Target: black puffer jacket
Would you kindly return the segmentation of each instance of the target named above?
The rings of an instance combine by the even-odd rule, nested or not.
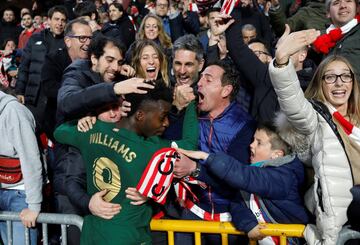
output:
[[[0,23],[0,45],[2,45],[6,39],[10,38],[14,40],[16,44],[18,43],[18,39],[20,34],[22,30],[21,26],[18,26],[16,22],[4,22],[4,20],[3,19]]]
[[[122,42],[126,47],[127,50],[130,46],[135,40],[135,35],[136,33],[133,25],[128,15],[124,13],[122,17],[120,17],[117,21],[113,22],[109,22],[105,23],[101,31],[105,36],[113,37],[114,38],[122,41]]]
[[[43,129],[49,138],[54,142],[53,132],[55,131],[56,120],[57,102],[57,95],[62,83],[62,77],[65,69],[70,65],[72,61],[66,49],[60,49],[55,52],[52,52],[46,55],[44,63],[42,70],[41,79],[41,91],[47,99],[44,118]]]
[[[38,33],[33,34],[30,38],[23,52],[18,74],[18,79],[16,85],[16,94],[24,95],[25,99],[25,103],[36,106],[38,102],[40,96],[41,74],[43,64],[47,53],[58,50],[60,48],[66,48],[63,40],[63,36],[56,36],[55,38],[48,28]]]

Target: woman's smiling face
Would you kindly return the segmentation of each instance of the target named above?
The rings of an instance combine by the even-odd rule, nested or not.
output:
[[[159,33],[159,29],[157,21],[155,18],[151,18],[151,17],[146,19],[144,27],[145,36],[147,39],[154,40],[158,38]]]
[[[349,82],[343,82],[341,77],[337,76],[333,84],[329,82],[331,75],[353,76],[350,69],[344,62],[335,60],[329,64],[325,70],[322,83],[322,87],[324,95],[327,101],[338,110],[343,107],[347,112],[348,101],[352,91],[353,87],[353,79]],[[327,78],[328,84],[326,81]]]
[[[160,68],[160,63],[159,56],[156,50],[151,46],[149,45],[144,47],[141,53],[140,58],[140,64],[143,71],[145,75],[145,79],[148,80],[154,80],[157,78]]]

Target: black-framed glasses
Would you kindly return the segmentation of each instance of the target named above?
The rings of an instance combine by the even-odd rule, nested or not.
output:
[[[76,38],[80,41],[78,42],[85,43],[87,41],[92,39],[92,36],[78,35],[69,35],[66,37],[72,38]]]
[[[324,80],[326,84],[331,84],[335,83],[338,78],[344,83],[350,83],[352,82],[354,77],[353,73],[343,73],[338,75],[336,74],[327,74],[323,75],[322,79]]]
[[[156,6],[159,6],[161,8],[166,8],[170,5],[168,4],[156,4]]]
[[[270,54],[266,52],[258,50],[254,50],[256,51],[253,51],[256,56],[258,57],[262,54],[267,55],[265,56],[270,56]]]

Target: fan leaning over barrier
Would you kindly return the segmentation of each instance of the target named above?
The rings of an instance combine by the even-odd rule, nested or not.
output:
[[[152,213],[150,205],[146,203],[142,205],[133,205],[131,200],[127,199],[125,190],[129,187],[136,187],[143,171],[154,152],[160,148],[170,146],[171,141],[163,140],[159,137],[168,125],[168,120],[167,116],[170,110],[172,99],[172,95],[170,91],[164,84],[159,82],[154,89],[150,89],[147,94],[131,94],[126,96],[126,100],[131,103],[131,110],[126,118],[122,118],[116,125],[97,121],[90,131],[83,133],[77,131],[75,124],[63,124],[55,131],[55,137],[59,142],[73,145],[79,148],[87,165],[87,186],[89,195],[104,189],[109,190],[103,198],[108,202],[119,203],[122,207],[121,212],[108,221],[104,219],[91,215],[85,217],[81,240],[81,244],[112,244],[125,241],[129,244],[151,244],[150,229],[150,221]],[[198,131],[194,102],[187,107],[183,132],[183,139],[176,142],[181,146],[192,149],[196,147]]]

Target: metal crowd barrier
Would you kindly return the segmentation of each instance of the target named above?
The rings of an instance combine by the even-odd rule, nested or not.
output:
[[[163,231],[168,233],[168,245],[174,245],[174,232],[186,232],[195,234],[195,245],[201,245],[201,234],[204,233],[220,234],[223,245],[228,244],[228,234],[241,235],[245,235],[245,233],[237,230],[235,228],[230,222],[195,221],[189,220],[165,220],[153,219],[150,224],[152,231]],[[67,233],[66,229],[67,225],[73,225],[77,227],[81,230],[83,223],[83,218],[77,215],[48,213],[40,213],[37,220],[38,223],[42,223],[42,240],[44,245],[48,245],[48,224],[56,224],[61,225],[61,245],[67,245]],[[276,236],[280,238],[280,245],[287,245],[287,237],[296,237],[301,238],[305,229],[305,225],[293,224],[266,224],[267,228],[261,230],[266,236]],[[19,213],[15,212],[10,212],[0,211],[0,220],[6,221],[7,227],[8,245],[12,245],[12,222],[16,221],[20,221]],[[351,239],[360,239],[360,232],[349,229],[348,227],[344,227],[340,233],[337,245],[343,245],[347,241]],[[30,244],[29,239],[29,229],[25,228],[25,245]],[[249,245],[255,245],[257,241],[251,240]]]
[[[235,229],[235,227],[229,222],[223,222],[201,221],[179,220],[157,220],[153,219],[151,222],[151,229],[154,231],[166,231],[168,234],[168,245],[174,245],[174,232],[189,232],[195,234],[195,245],[201,245],[201,233],[221,233],[222,244],[224,245],[228,244],[228,234],[242,235],[246,234]],[[266,229],[262,229],[262,233],[269,236],[276,236],[280,237],[280,245],[286,245],[287,241],[287,237],[303,237],[303,232],[306,226],[295,224],[266,224],[267,228]],[[250,243],[252,245],[256,244],[256,241],[251,240]]]
[[[350,229],[350,228],[346,226],[344,227],[343,227],[339,235],[339,237],[336,245],[344,245],[348,240],[359,239],[360,239],[360,232],[355,231]]]
[[[73,225],[77,227],[81,230],[83,223],[83,218],[77,215],[67,214],[44,213],[40,213],[37,219],[37,223],[42,223],[42,239],[44,245],[48,245],[48,224],[61,224],[61,235],[62,239],[61,244],[66,245],[67,240],[67,236],[66,225]],[[7,231],[8,245],[12,245],[13,236],[12,231],[12,222],[17,221],[21,222],[19,215],[20,213],[16,212],[12,212],[0,211],[0,220],[6,221],[7,225]],[[30,245],[29,234],[29,229],[25,227],[25,245]]]

